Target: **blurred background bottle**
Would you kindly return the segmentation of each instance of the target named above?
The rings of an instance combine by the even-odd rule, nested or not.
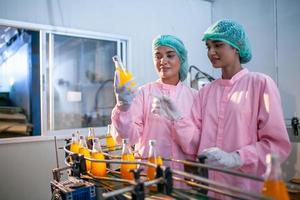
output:
[[[116,71],[119,73],[119,80],[120,78],[119,83],[120,87],[121,87],[129,81],[133,80],[133,78],[134,78],[132,73],[127,70],[126,69],[119,56],[115,55],[117,56],[113,56],[112,58],[114,62]],[[130,87],[130,88],[135,86],[136,84],[137,83],[133,81],[129,87]]]
[[[95,137],[95,132],[93,128],[88,128],[88,132],[87,143],[88,149],[92,150],[93,146],[93,140]]]
[[[111,126],[110,123],[107,127],[106,140],[106,144],[109,151],[111,151],[115,150],[116,142],[112,136],[111,133]]]
[[[88,149],[85,137],[82,135],[80,136],[79,145],[79,154],[84,155],[85,158],[89,158],[91,157],[89,149]],[[86,160],[86,170],[89,171],[90,171],[91,167],[91,161]]]
[[[276,155],[268,154],[266,157],[267,169],[266,169],[264,185],[263,184],[262,194],[275,200],[289,200],[289,196],[288,193],[287,188],[282,178],[282,172],[280,164],[280,160],[278,156]]]
[[[102,151],[100,142],[98,138],[94,138],[93,142],[93,146],[91,154],[91,157],[94,159],[101,160],[105,160],[105,157]],[[91,173],[96,176],[100,176],[102,177],[106,175],[106,163],[104,162],[91,162]]]
[[[135,161],[135,159],[133,153],[131,151],[129,144],[129,140],[127,137],[126,139],[122,139],[122,155],[121,160],[124,161]],[[133,173],[129,171],[137,168],[137,165],[135,164],[121,164],[120,168],[121,174],[121,178],[124,179],[133,180],[134,178]]]
[[[156,148],[156,140],[149,140],[149,149],[148,160],[149,162],[154,164],[159,165],[161,166],[163,163],[162,159],[159,154],[157,149]],[[156,173],[156,168],[152,167],[148,167],[147,172],[147,176],[149,180],[151,180],[155,179]]]

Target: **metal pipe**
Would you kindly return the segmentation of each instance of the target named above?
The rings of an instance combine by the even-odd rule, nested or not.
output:
[[[240,189],[232,187],[230,187],[221,183],[218,183],[214,181],[197,176],[184,172],[176,170],[172,170],[173,173],[179,175],[196,180],[202,182],[215,186],[219,188],[228,190],[229,191],[242,194],[247,195],[254,198],[263,200],[270,199],[259,195],[249,192],[240,190]]]
[[[116,190],[110,192],[104,193],[102,195],[104,199],[110,198],[121,194],[125,194],[124,193],[133,191],[135,186],[130,186]],[[165,179],[161,178],[157,178],[159,179],[156,179],[149,181],[144,182],[145,187],[146,186],[149,186],[163,181]]]
[[[239,172],[223,168],[213,166],[205,164],[197,163],[183,160],[169,159],[171,161],[188,165],[197,167],[201,167],[216,171],[222,172],[233,175],[242,177],[247,178],[258,181],[262,182],[265,180],[261,177],[260,177],[252,175],[246,174]],[[163,159],[166,160],[168,159]]]

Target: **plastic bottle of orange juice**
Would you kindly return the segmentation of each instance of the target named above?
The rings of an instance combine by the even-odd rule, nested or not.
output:
[[[105,160],[105,157],[102,151],[100,142],[98,138],[94,138],[93,142],[93,146],[91,154],[91,157],[94,159],[101,160]],[[92,162],[91,165],[91,173],[96,176],[100,176],[102,177],[106,175],[106,163],[104,162]]]
[[[116,142],[112,136],[111,133],[111,127],[110,123],[107,127],[106,141],[106,145],[107,145],[109,151],[111,151],[115,150]]]
[[[263,184],[262,194],[275,200],[289,200],[289,197],[287,189],[285,184],[281,176],[282,173],[280,163],[279,157],[276,155],[268,154],[266,157],[267,169],[266,169],[264,185]]]
[[[79,142],[75,134],[73,132],[72,136],[70,148],[70,151],[74,153],[79,153]]]
[[[135,161],[134,155],[133,154],[130,149],[129,143],[129,139],[127,137],[126,139],[122,139],[122,156],[121,160],[124,161]],[[129,171],[137,168],[137,165],[135,164],[121,164],[120,168],[121,174],[121,178],[124,179],[133,180],[134,178],[133,173]]]
[[[79,154],[84,155],[85,158],[91,158],[90,151],[87,146],[86,140],[84,136],[82,135],[80,136],[79,145]],[[91,161],[86,160],[86,170],[89,171],[90,171],[91,167]]]
[[[126,69],[119,56],[115,55],[117,56],[113,56],[112,58],[114,62],[116,71],[119,73],[119,79],[120,77],[119,83],[120,87],[121,87],[129,81],[133,80],[133,78],[134,78],[132,73],[127,70]],[[133,81],[129,87],[134,87],[136,84],[137,83]]]
[[[156,140],[149,140],[149,149],[148,160],[149,162],[154,164],[159,165],[161,166],[163,163],[162,158],[160,157],[156,148]],[[156,168],[152,167],[149,166],[147,170],[147,176],[149,180],[153,180],[155,178],[156,174]]]

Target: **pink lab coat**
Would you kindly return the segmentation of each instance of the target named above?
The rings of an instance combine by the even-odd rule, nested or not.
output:
[[[175,128],[185,130],[182,132],[194,132],[195,135],[201,133],[200,145],[198,151],[199,155],[204,149],[212,147],[218,147],[224,151],[229,152],[237,151],[240,155],[241,159],[241,166],[238,170],[241,172],[258,176],[262,176],[266,169],[266,165],[265,161],[267,153],[275,153],[279,154],[283,161],[288,157],[291,147],[284,121],[281,105],[280,96],[277,87],[271,78],[263,74],[250,72],[245,68],[233,76],[231,80],[219,79],[206,86],[200,90],[196,99],[193,115],[195,120],[196,127],[191,125],[185,126],[190,121],[184,119],[175,124]],[[256,181],[231,176],[223,173],[210,171],[209,176],[212,180],[231,186],[235,186],[244,190],[260,193],[262,188],[262,184]],[[224,196],[219,196],[215,195],[221,199],[225,199]]]
[[[146,157],[148,156],[149,146],[148,142],[151,138],[156,140],[156,146],[159,153],[163,158],[186,159],[194,159],[197,152],[196,150],[199,144],[199,140],[193,140],[196,143],[191,143],[185,140],[189,138],[192,139],[188,132],[181,136],[175,135],[173,122],[161,116],[155,115],[151,112],[151,105],[154,96],[160,96],[164,95],[171,98],[184,117],[191,120],[191,111],[192,103],[197,93],[197,91],[186,86],[180,82],[176,86],[164,84],[158,81],[144,85],[140,89],[137,95],[131,105],[129,110],[125,112],[120,110],[115,106],[112,112],[112,122],[113,126],[116,130],[112,134],[119,144],[123,138],[129,138],[130,143],[135,145],[135,151],[138,156]],[[183,170],[183,166],[174,163],[164,162],[164,165],[169,166],[173,169],[178,169]]]

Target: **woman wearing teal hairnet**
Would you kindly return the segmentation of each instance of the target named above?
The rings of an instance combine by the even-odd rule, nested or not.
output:
[[[112,123],[116,130],[113,134],[114,138],[119,142],[125,138],[129,138],[130,143],[135,145],[135,150],[138,156],[147,157],[149,149],[148,140],[156,139],[156,146],[159,153],[163,158],[186,159],[195,157],[196,152],[194,150],[198,145],[198,140],[196,144],[191,144],[187,142],[188,135],[178,136],[173,131],[172,122],[162,117],[151,112],[152,102],[156,97],[165,96],[173,100],[183,116],[190,118],[191,104],[185,102],[192,102],[197,92],[181,83],[186,79],[188,68],[187,51],[182,41],[176,37],[171,35],[160,35],[153,40],[152,47],[154,65],[159,77],[157,81],[149,83],[141,87],[134,97],[134,92],[130,92],[130,88],[122,88],[115,82],[115,90],[117,99],[117,103],[112,112]],[[165,162],[166,166],[170,165],[172,169],[184,169],[181,165]],[[116,72],[116,79],[118,79],[118,75]]]
[[[283,117],[279,93],[275,83],[269,76],[259,73],[250,72],[241,65],[250,61],[252,56],[251,49],[246,32],[240,24],[231,20],[220,20],[207,29],[203,37],[207,47],[207,55],[214,68],[220,69],[222,73],[222,77],[209,84],[200,90],[196,99],[193,109],[192,108],[194,119],[193,123],[188,119],[183,118],[175,121],[175,130],[179,132],[192,133],[199,136],[200,143],[197,154],[207,156],[206,162],[218,166],[237,170],[241,172],[258,176],[262,176],[266,169],[266,154],[271,153],[279,155],[283,161],[288,157],[291,147],[288,136]],[[235,186],[244,190],[257,192],[261,191],[262,184],[259,182],[233,176],[218,172],[210,171],[209,177],[214,180],[230,186]],[[225,197],[218,194],[212,194],[219,199],[225,199]],[[169,101],[163,105],[169,105]],[[176,110],[172,105],[172,111]]]

